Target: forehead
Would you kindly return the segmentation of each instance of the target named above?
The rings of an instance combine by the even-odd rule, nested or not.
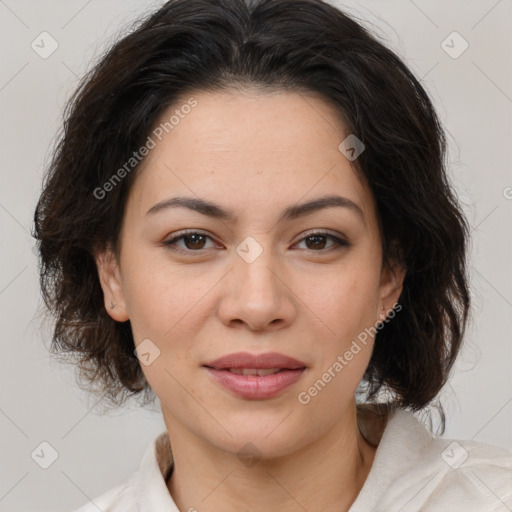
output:
[[[193,197],[214,198],[234,210],[248,211],[252,205],[263,208],[279,203],[285,205],[333,193],[343,195],[359,205],[367,217],[373,215],[373,199],[370,192],[357,176],[350,161],[340,152],[339,145],[349,134],[339,114],[323,99],[311,93],[283,92],[248,92],[223,91],[219,92],[196,92],[177,102],[162,115],[151,135],[156,144],[144,161],[132,191],[133,199],[141,209],[148,208],[172,195],[187,195]],[[183,106],[193,104],[190,109]]]

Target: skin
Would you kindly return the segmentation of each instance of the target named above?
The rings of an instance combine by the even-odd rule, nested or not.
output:
[[[167,486],[180,510],[239,511],[347,511],[357,496],[372,465],[376,449],[364,440],[357,426],[354,393],[370,360],[373,338],[306,406],[296,397],[319,379],[365,328],[374,327],[382,318],[382,307],[389,311],[399,299],[405,274],[400,266],[387,271],[382,265],[381,245],[374,199],[370,190],[358,179],[350,162],[337,147],[349,134],[339,116],[316,94],[225,91],[194,93],[197,104],[147,156],[131,190],[120,235],[120,251],[117,259],[108,249],[96,257],[107,310],[116,321],[130,320],[136,345],[149,338],[161,353],[149,366],[141,365],[147,380],[159,398],[176,465]],[[308,367],[301,379],[276,398],[255,400],[242,399],[216,384],[202,364],[238,350],[258,354],[272,350],[302,360]],[[235,213],[235,220],[219,220],[182,207],[147,213],[152,206],[177,195],[210,200]],[[362,215],[347,207],[329,207],[292,220],[278,221],[280,213],[287,207],[332,194],[348,198],[360,207]],[[236,247],[247,237],[254,237],[263,252],[250,264],[237,254]],[[186,252],[175,252],[163,244],[187,229],[198,230],[211,238],[182,239],[174,244]],[[249,468],[236,455],[247,442],[256,447],[261,460]],[[326,231],[351,244],[341,247],[328,237],[310,240],[312,233]]]

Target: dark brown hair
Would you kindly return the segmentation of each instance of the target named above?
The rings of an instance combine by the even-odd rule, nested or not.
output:
[[[136,174],[136,168],[104,193],[97,193],[144,143],[165,110],[194,91],[217,91],[227,88],[255,87],[264,90],[310,91],[321,95],[338,112],[348,128],[367,147],[355,163],[355,170],[375,196],[383,244],[383,264],[398,260],[407,270],[400,302],[402,310],[378,332],[371,361],[365,375],[368,401],[376,398],[381,390],[389,390],[394,406],[419,410],[430,404],[445,383],[463,339],[470,303],[466,271],[466,251],[469,229],[445,173],[445,135],[426,91],[400,58],[382,44],[361,25],[335,7],[321,0],[171,0],[138,24],[133,31],[118,41],[85,77],[66,107],[63,131],[55,149],[35,215],[35,233],[40,253],[40,279],[45,302],[57,319],[52,340],[52,353],[74,361],[89,390],[99,392],[112,402],[120,404],[128,397],[143,392],[146,400],[154,398],[135,354],[130,322],[117,323],[106,313],[94,258],[94,252],[117,244],[126,198]]]

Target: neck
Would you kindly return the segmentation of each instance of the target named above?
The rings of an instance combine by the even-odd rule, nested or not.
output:
[[[289,455],[273,459],[263,458],[253,465],[243,465],[236,453],[228,452],[210,444],[184,429],[163,412],[172,446],[174,469],[167,483],[170,494],[180,510],[196,510],[206,509],[212,512],[230,512],[239,511],[242,504],[250,504],[251,510],[257,512],[277,510],[281,512],[341,512],[348,511],[363,486],[374,459],[376,448],[368,443],[360,433],[357,423],[355,401],[326,433]]]

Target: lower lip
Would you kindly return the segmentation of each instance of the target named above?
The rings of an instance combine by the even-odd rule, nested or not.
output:
[[[277,396],[287,388],[297,382],[301,377],[306,368],[291,370],[286,370],[273,374],[264,376],[250,375],[241,375],[225,370],[216,370],[211,368],[207,368],[210,374],[223,386],[240,397],[248,399],[265,399]]]

